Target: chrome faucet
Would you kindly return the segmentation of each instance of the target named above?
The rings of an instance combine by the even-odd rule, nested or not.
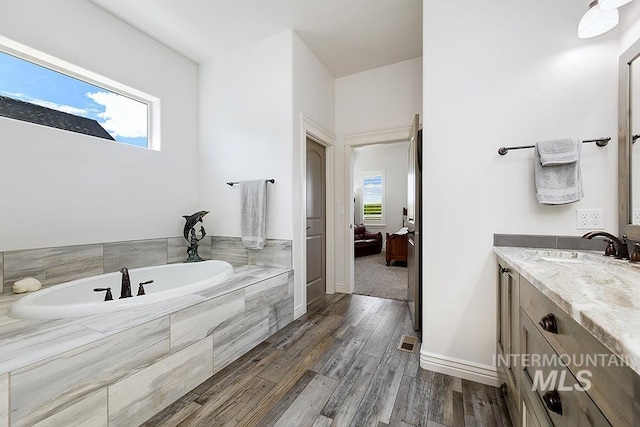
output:
[[[630,258],[627,245],[627,236],[623,235],[621,240],[617,237],[607,232],[603,231],[593,231],[583,235],[582,238],[591,239],[594,237],[604,237],[609,239],[614,242],[616,250],[615,259],[624,259],[629,260]]]
[[[122,268],[120,271],[122,274],[121,288],[121,292],[120,299],[130,297],[132,297],[130,280],[128,270],[127,268]]]

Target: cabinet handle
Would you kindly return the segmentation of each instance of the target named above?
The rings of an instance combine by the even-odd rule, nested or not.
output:
[[[542,397],[544,402],[546,406],[549,410],[558,414],[562,416],[562,407],[559,393],[555,390],[551,391],[548,391],[544,393]]]
[[[500,391],[504,397],[505,396],[508,394],[508,387],[506,383],[502,383],[500,386]]]
[[[544,330],[551,333],[556,334],[558,333],[557,324],[554,316],[551,312],[541,318],[539,324],[542,328]]]
[[[509,273],[510,271],[510,269],[502,267],[500,269],[500,273]]]

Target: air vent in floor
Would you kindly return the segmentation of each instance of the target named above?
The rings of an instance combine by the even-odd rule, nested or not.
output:
[[[409,352],[413,352],[418,342],[418,338],[414,336],[410,336],[404,335],[401,337],[400,344],[398,348],[398,349]]]

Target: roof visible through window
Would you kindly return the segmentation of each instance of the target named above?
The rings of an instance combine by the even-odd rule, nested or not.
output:
[[[138,100],[35,63],[4,52],[0,51],[0,116],[65,130],[145,148],[149,146],[148,135],[149,105]]]

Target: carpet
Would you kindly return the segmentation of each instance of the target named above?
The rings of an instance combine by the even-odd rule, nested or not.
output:
[[[407,301],[407,270],[406,263],[394,262],[389,266],[386,266],[385,256],[385,252],[378,254],[360,257],[355,258],[355,266],[354,270],[355,280],[355,293],[358,294],[390,299]]]

